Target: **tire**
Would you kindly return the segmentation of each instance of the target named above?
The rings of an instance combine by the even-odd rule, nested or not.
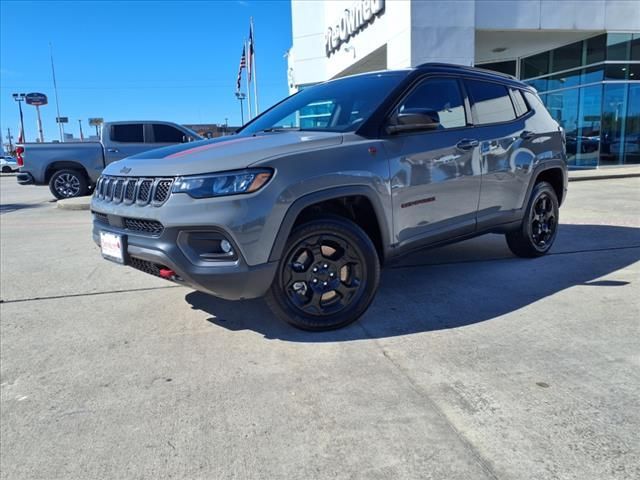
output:
[[[72,198],[87,195],[88,191],[88,182],[84,173],[77,170],[67,169],[55,171],[49,182],[49,188],[52,194],[58,199]]]
[[[11,173],[13,171],[11,167],[7,166],[3,166],[1,172],[4,173]]]
[[[276,316],[302,330],[323,331],[340,328],[357,320],[367,309],[374,297],[378,287],[380,275],[380,264],[377,252],[371,240],[359,226],[340,217],[327,216],[307,222],[294,229],[288,240],[273,283],[266,297],[266,302]]]
[[[548,182],[539,182],[534,187],[521,225],[518,229],[506,234],[507,243],[510,249],[515,255],[525,258],[533,258],[543,256],[550,250],[557,235],[559,220],[559,203],[555,190]]]

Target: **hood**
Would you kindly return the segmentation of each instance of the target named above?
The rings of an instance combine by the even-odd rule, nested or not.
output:
[[[119,176],[147,176],[152,177],[167,176],[171,177],[176,176],[218,172],[245,168],[257,162],[273,157],[340,144],[342,140],[342,134],[333,132],[310,132],[306,131],[280,132],[261,133],[254,136],[232,136],[184,144],[153,150],[126,158],[110,164],[104,170],[103,174]]]

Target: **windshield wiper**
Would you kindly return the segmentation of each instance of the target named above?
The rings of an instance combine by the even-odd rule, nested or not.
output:
[[[298,131],[301,129],[298,127],[272,127],[270,128],[264,129],[260,131],[260,133],[279,132],[294,131]]]

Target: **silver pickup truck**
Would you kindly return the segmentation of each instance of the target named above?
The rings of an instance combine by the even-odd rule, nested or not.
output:
[[[126,157],[157,148],[202,139],[197,133],[185,127],[170,122],[154,121],[105,122],[102,129],[101,141],[56,143],[27,143],[18,145],[16,151],[20,172],[17,178],[18,183],[24,185],[49,185],[52,194],[59,199],[86,195],[93,186],[103,170],[108,164]]]

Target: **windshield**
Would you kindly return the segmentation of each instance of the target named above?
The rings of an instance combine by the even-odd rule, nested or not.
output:
[[[373,112],[387,96],[389,92],[403,80],[408,72],[383,72],[378,74],[349,77],[309,87],[288,98],[259,117],[239,132],[251,134],[266,131],[291,130],[303,130],[344,132],[356,130]]]

